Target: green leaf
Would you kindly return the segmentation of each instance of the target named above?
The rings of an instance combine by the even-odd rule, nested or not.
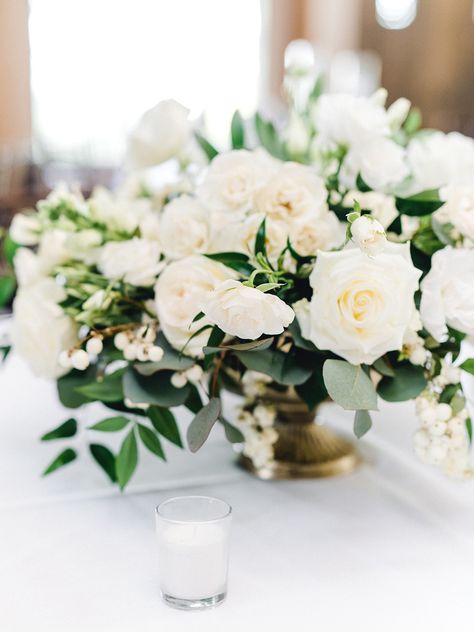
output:
[[[171,442],[179,447],[183,448],[183,445],[180,434],[179,429],[174,416],[172,412],[166,408],[163,408],[155,406],[151,406],[147,411],[147,415],[155,429],[163,436]]]
[[[414,134],[421,126],[422,119],[420,110],[415,107],[410,110],[406,119],[404,123],[403,128],[407,135],[410,136]]]
[[[255,240],[254,249],[255,254],[261,253],[266,256],[266,242],[265,244],[266,236],[266,218],[264,218],[260,224],[257,232]]]
[[[207,354],[225,351],[261,351],[269,348],[272,344],[274,339],[272,336],[268,338],[262,339],[240,344],[228,345],[224,345],[219,347],[211,346],[207,346],[203,348],[203,352],[205,355]]]
[[[244,123],[240,113],[237,109],[233,115],[231,123],[231,140],[233,149],[241,149],[245,147],[245,136]]]
[[[119,431],[126,427],[130,421],[130,420],[125,417],[121,416],[116,416],[109,418],[105,419],[89,427],[90,430],[93,430],[105,432],[114,432]]]
[[[368,192],[372,191],[371,187],[364,181],[362,177],[359,173],[356,179],[356,185],[358,190],[362,192]]]
[[[198,390],[194,384],[190,384],[190,393],[184,405],[190,411],[196,414],[203,406],[203,404],[200,396]]]
[[[324,80],[322,74],[319,74],[314,84],[309,96],[309,100],[316,100],[322,94],[324,87]]]
[[[86,403],[90,403],[90,399],[77,390],[78,387],[85,385],[94,381],[96,377],[96,367],[92,365],[86,370],[82,371],[74,370],[57,380],[57,388],[60,401],[66,408],[77,408]]]
[[[6,276],[0,277],[0,307],[4,307],[8,304],[14,293],[16,286],[16,281],[13,275]]]
[[[207,140],[198,132],[195,131],[194,134],[197,141],[203,151],[206,155],[209,161],[212,161],[214,157],[218,155],[218,150]]]
[[[410,400],[416,397],[426,386],[426,380],[423,368],[409,364],[404,364],[394,368],[395,373],[395,377],[383,377],[377,387],[377,391],[380,396],[387,401],[393,402]]]
[[[124,374],[124,369],[121,369],[109,375],[107,375],[102,379],[75,388],[77,391],[92,401],[113,402],[122,401],[124,398],[124,394],[122,384],[122,378]]]
[[[235,426],[231,424],[225,419],[221,415],[219,419],[224,428],[226,439],[231,443],[244,443],[245,439],[241,431]]]
[[[100,444],[90,444],[89,447],[91,454],[94,459],[107,475],[113,483],[117,481],[116,470],[115,458],[113,454],[107,447]]]
[[[284,147],[280,140],[273,124],[269,121],[265,121],[258,112],[255,115],[255,125],[258,138],[262,146],[272,155],[277,158],[284,160],[286,159],[286,152]]]
[[[370,414],[367,410],[357,410],[355,414],[354,421],[354,433],[358,439],[359,439],[369,431],[372,426],[372,422]]]
[[[267,374],[280,384],[285,385],[295,385],[304,383],[312,373],[313,367],[306,366],[299,361],[296,355],[268,349],[257,353],[252,351],[240,351],[236,352],[237,356],[247,369],[256,371]]]
[[[123,382],[124,396],[135,404],[147,404],[168,407],[178,406],[184,404],[189,394],[189,385],[187,384],[181,388],[174,387],[171,383],[171,377],[173,373],[170,371],[160,371],[150,376],[143,376],[130,368],[124,375]]]
[[[295,345],[300,348],[311,351],[316,351],[315,345],[309,340],[303,337],[301,333],[301,329],[297,318],[294,318],[288,329],[292,336]]]
[[[162,448],[160,440],[157,434],[152,430],[146,426],[138,423],[138,430],[140,438],[143,444],[153,453],[161,458],[161,459],[166,460],[164,452]]]
[[[4,240],[3,247],[3,251],[5,259],[9,266],[13,267],[14,257],[16,253],[20,246],[15,242],[13,240],[9,234],[7,234]]]
[[[448,384],[443,390],[440,395],[439,399],[440,403],[445,403],[449,404],[455,396],[458,391],[460,387],[460,384]]]
[[[219,398],[212,398],[196,415],[189,426],[187,432],[187,440],[190,451],[194,453],[200,449],[207,439],[212,428],[219,417],[221,410],[221,403]]]
[[[298,394],[307,405],[309,410],[311,410],[328,397],[328,393],[323,378],[322,369],[322,365],[316,368],[307,381],[302,384],[296,386],[295,389]]]
[[[474,359],[467,359],[458,367],[465,371],[474,375]]]
[[[374,386],[369,378],[360,365],[356,366],[342,360],[327,359],[323,366],[323,376],[325,385],[331,398],[345,409],[350,410],[377,410],[377,396]]]
[[[466,402],[465,397],[459,392],[457,392],[454,396],[449,403],[452,409],[453,415],[457,415],[460,411],[464,409]]]
[[[66,421],[57,427],[53,430],[48,432],[41,437],[41,441],[47,441],[66,438],[71,437],[75,435],[77,431],[77,420],[71,418]]]
[[[45,476],[66,465],[72,462],[77,458],[77,454],[74,450],[70,448],[66,448],[49,464],[47,468],[43,471],[42,476]]]
[[[206,257],[212,260],[217,261],[230,268],[236,271],[240,274],[246,277],[250,276],[254,268],[249,261],[249,257],[243,253],[231,252],[219,252],[221,253],[205,254]]]
[[[0,354],[1,358],[0,358],[2,362],[6,360],[11,351],[12,347],[9,345],[5,346],[0,346]]]
[[[129,481],[135,470],[138,462],[138,452],[136,439],[133,426],[132,428],[123,441],[119,452],[116,458],[116,470],[117,480],[121,490],[123,490]]]
[[[402,214],[410,216],[422,216],[431,214],[443,205],[444,203],[439,197],[438,190],[428,190],[406,198],[401,198],[397,197],[395,200],[397,210]]]
[[[469,443],[472,444],[473,433],[472,422],[471,418],[467,418],[465,422],[466,426],[467,434],[468,432]]]
[[[372,365],[374,369],[384,376],[391,377],[395,377],[395,372],[394,370],[383,357],[379,357]]]

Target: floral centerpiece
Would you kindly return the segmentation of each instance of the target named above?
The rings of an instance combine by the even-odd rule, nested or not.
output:
[[[457,361],[463,339],[474,333],[474,141],[460,134],[420,129],[420,116],[404,98],[385,108],[386,92],[381,89],[370,98],[320,93],[319,84],[301,100],[291,90],[288,123],[279,131],[259,114],[245,122],[237,111],[232,120],[231,149],[220,153],[191,125],[186,108],[170,100],[145,113],[130,137],[126,176],[117,191],[95,190],[88,200],[72,189],[58,187],[31,213],[15,216],[9,238],[19,246],[13,259],[19,288],[14,302],[13,345],[38,375],[56,379],[61,403],[72,409],[100,400],[111,412],[87,430],[91,455],[113,481],[124,489],[137,465],[139,444],[164,460],[163,439],[184,445],[172,410],[182,405],[195,415],[186,432],[191,452],[200,449],[215,423],[223,425],[228,441],[242,443],[244,456],[258,470],[274,462],[287,398],[309,413],[327,398],[354,412],[354,433],[359,438],[369,430],[379,397],[392,402],[415,399],[420,424],[414,435],[415,452],[423,461],[459,478],[470,475],[469,448],[472,428],[461,383],[461,372],[474,373],[474,360]],[[225,417],[220,400],[223,389],[245,395],[238,419]],[[45,435],[44,441],[74,437],[79,423],[73,417]],[[77,458],[74,446],[65,448],[46,469],[48,473]],[[96,437],[123,432],[121,446],[116,454]],[[172,176],[163,180],[161,164],[174,165]]]

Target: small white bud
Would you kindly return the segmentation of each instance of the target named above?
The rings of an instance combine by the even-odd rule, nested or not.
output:
[[[138,350],[139,348],[137,344],[135,343],[128,343],[124,349],[123,350],[123,354],[125,359],[129,361],[132,361],[137,359]]]
[[[419,366],[424,365],[424,364],[426,360],[426,350],[421,346],[419,346],[412,350],[409,356],[409,359],[412,364]]]
[[[129,345],[130,341],[129,336],[126,332],[120,332],[115,335],[114,340],[114,344],[116,348],[122,351],[124,350],[127,345]]]
[[[103,348],[103,343],[101,337],[97,336],[94,336],[88,340],[86,344],[86,350],[89,355],[96,356],[102,352]]]
[[[149,348],[148,353],[149,359],[153,362],[158,362],[163,358],[164,352],[162,348],[158,346],[154,345]]]
[[[351,224],[351,235],[354,242],[363,252],[370,256],[374,256],[384,250],[387,242],[385,232],[383,227],[378,221],[367,215],[362,215]]]
[[[176,388],[181,388],[185,386],[187,382],[186,375],[185,377],[184,373],[175,372],[171,377],[171,384]]]
[[[149,360],[148,346],[143,344],[137,343],[136,346],[136,359],[143,362]]]
[[[186,371],[186,379],[194,383],[199,381],[202,377],[204,372],[200,365],[196,364]]]
[[[66,368],[71,368],[72,365],[71,358],[69,351],[62,351],[59,356],[58,361],[61,367]]]
[[[449,404],[443,403],[439,403],[436,409],[436,417],[438,421],[445,421],[449,420],[452,416],[452,410]]]
[[[89,357],[86,351],[80,349],[73,352],[71,356],[71,363],[74,368],[78,370],[86,370],[90,363]]]

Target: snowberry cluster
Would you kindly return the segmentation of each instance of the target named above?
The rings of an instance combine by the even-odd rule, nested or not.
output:
[[[154,344],[156,337],[156,327],[151,324],[147,324],[134,330],[129,330],[120,332],[115,335],[114,340],[115,347],[123,352],[124,358],[129,361],[148,361],[157,362],[161,360],[164,353],[162,348]]]
[[[420,460],[428,464],[438,466],[449,476],[457,478],[471,477],[473,473],[469,463],[469,439],[466,426],[468,414],[463,396],[459,393],[452,398],[449,404],[440,400],[441,389],[452,384],[459,385],[459,370],[444,363],[441,373],[434,380],[434,388],[425,390],[416,399],[416,411],[422,426],[415,432],[414,439],[415,451]]]
[[[60,353],[59,360],[59,364],[64,368],[69,369],[73,368],[79,370],[84,370],[88,368],[92,359],[101,353],[103,349],[103,337],[99,334],[92,334],[87,341],[85,345],[85,349],[79,348],[74,348]]]
[[[238,425],[244,436],[245,442],[243,452],[244,455],[251,459],[255,467],[262,467],[271,463],[274,459],[274,451],[273,444],[278,440],[278,434],[273,425],[276,418],[276,411],[274,407],[270,405],[257,404],[252,406],[248,401],[245,406],[240,410],[238,417]]]
[[[418,312],[416,312],[409,327],[404,335],[402,353],[411,363],[415,365],[424,366],[430,358],[431,354],[425,347],[425,340],[417,333],[422,327],[422,322]]]
[[[183,371],[179,371],[174,373],[171,377],[171,381],[172,385],[176,388],[181,388],[189,382],[194,384],[198,383],[201,379],[203,375],[203,370],[200,365],[197,364]]]
[[[244,395],[249,399],[253,399],[263,394],[267,385],[273,381],[271,377],[265,374],[251,370],[247,370],[243,376],[241,382]]]

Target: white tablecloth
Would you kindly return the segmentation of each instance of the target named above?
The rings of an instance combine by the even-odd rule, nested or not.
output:
[[[374,430],[359,444],[366,463],[348,477],[306,481],[260,482],[234,466],[232,450],[217,429],[210,442],[195,456],[167,445],[168,465],[145,456],[137,477],[123,496],[110,486],[85,453],[81,460],[42,480],[38,475],[62,444],[39,444],[38,436],[71,415],[58,405],[53,385],[33,378],[19,358],[12,356],[0,372],[0,630],[7,632],[126,632],[239,631],[276,630],[389,632],[394,631],[473,632],[472,598],[474,587],[474,484],[450,482],[435,471],[418,464],[412,454],[411,435],[416,424],[411,404],[384,406],[374,417]],[[213,611],[190,613],[172,610],[160,602],[158,587],[159,568],[155,548],[153,507],[167,496],[190,493],[214,494],[232,503],[234,513],[228,601]],[[350,432],[351,416],[329,404],[323,411],[329,425]],[[92,420],[98,411],[92,408],[81,414]]]

